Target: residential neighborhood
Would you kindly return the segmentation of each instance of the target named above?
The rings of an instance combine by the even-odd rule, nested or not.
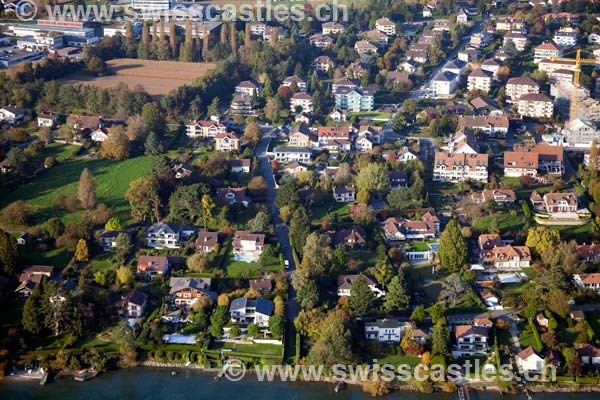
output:
[[[177,383],[179,368],[198,369],[223,379],[231,362],[246,367],[323,365],[327,380],[334,382],[334,365],[460,367],[460,377],[418,380],[348,379],[330,388],[381,396],[397,391],[475,398],[486,391],[536,399],[543,391],[595,393],[600,386],[600,52],[600,2],[435,1],[352,4],[341,19],[322,21],[311,3],[299,8],[311,20],[236,20],[219,13],[215,23],[188,15],[197,4],[133,0],[130,5],[145,17],[116,24],[101,20],[55,20],[43,13],[28,21],[18,21],[21,8],[5,3],[0,42],[0,274],[0,376],[32,376],[53,384],[132,367],[166,368]],[[165,15],[154,19],[142,13],[155,6]],[[502,366],[514,373],[508,381],[501,380]],[[306,395],[294,385],[288,390],[293,397]],[[163,384],[179,398],[179,386]]]

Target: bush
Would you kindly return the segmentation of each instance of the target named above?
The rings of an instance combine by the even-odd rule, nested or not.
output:
[[[238,326],[234,326],[230,328],[229,333],[229,337],[232,338],[236,338],[240,336],[241,334],[241,330]]]

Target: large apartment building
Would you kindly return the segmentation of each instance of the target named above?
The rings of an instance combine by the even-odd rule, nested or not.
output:
[[[450,154],[446,152],[436,152],[435,157],[433,175],[433,181],[450,182],[460,182],[470,180],[482,182],[487,182],[488,178],[488,154]]]

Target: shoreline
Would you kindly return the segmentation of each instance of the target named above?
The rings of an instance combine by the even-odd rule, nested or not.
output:
[[[528,386],[527,389],[533,393],[600,393],[600,384],[580,384],[573,382],[562,382],[550,385],[546,385]],[[142,361],[130,368],[120,368],[102,373],[112,372],[117,373],[124,370],[139,368],[169,369],[182,370],[191,370],[200,372],[204,374],[219,374],[223,368],[206,368],[203,366],[195,364],[189,364],[165,363],[150,361]],[[478,392],[489,392],[502,393],[500,389],[497,385],[485,385],[480,382],[467,383],[468,389]],[[4,380],[29,381],[38,381],[42,379],[42,376],[34,376],[26,374],[0,376],[0,381]],[[294,381],[281,381],[281,383],[302,383],[309,384],[314,383],[336,385],[339,381],[334,381],[327,378],[317,381],[306,381],[300,378]],[[410,393],[421,393],[409,385],[394,385],[391,392]],[[74,372],[61,372],[56,373],[54,383],[59,383],[64,379],[72,376]],[[344,384],[360,388],[361,382],[353,380],[344,380]],[[252,375],[256,376],[255,371],[251,368],[246,371],[245,380]],[[434,385],[434,392],[440,392],[440,385]],[[506,393],[502,395],[514,396],[518,394]],[[269,380],[263,383],[271,383]]]

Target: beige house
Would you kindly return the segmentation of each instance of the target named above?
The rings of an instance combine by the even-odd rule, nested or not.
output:
[[[554,110],[554,102],[552,98],[540,93],[530,93],[520,96],[518,103],[518,113],[523,116],[537,118],[552,118]]]
[[[526,94],[535,93],[539,93],[540,87],[538,83],[532,79],[528,77],[516,77],[508,79],[505,89],[505,93],[511,100],[516,101]]]
[[[482,92],[487,93],[490,91],[492,83],[492,73],[481,69],[476,69],[468,76],[467,85],[467,90],[469,91],[478,90]]]
[[[226,133],[227,129],[226,126],[218,122],[210,120],[203,120],[199,121],[193,120],[186,123],[186,136],[193,138],[199,137],[206,138],[212,138],[216,136],[221,133]]]
[[[291,111],[295,112],[298,107],[300,107],[301,111],[311,113],[313,112],[313,98],[309,94],[302,92],[294,94],[290,101],[290,107]]]
[[[446,152],[436,152],[435,155],[433,175],[433,181],[442,182],[460,182],[468,180],[487,182],[488,178],[488,154],[450,154]]]
[[[376,21],[375,25],[375,29],[389,36],[397,35],[396,34],[396,24],[389,19],[387,18],[381,18]]]
[[[563,47],[557,44],[553,41],[549,41],[540,45],[535,48],[534,53],[534,62],[537,63],[545,59],[550,59],[553,57],[561,57],[563,54]]]
[[[516,32],[512,32],[507,34],[506,34],[503,39],[503,46],[506,47],[508,43],[512,42],[515,46],[516,50],[521,52],[524,51],[528,40],[526,36],[524,34]]]
[[[226,152],[239,151],[240,147],[240,140],[235,134],[231,133],[219,133],[215,138],[215,150],[222,152]]]

